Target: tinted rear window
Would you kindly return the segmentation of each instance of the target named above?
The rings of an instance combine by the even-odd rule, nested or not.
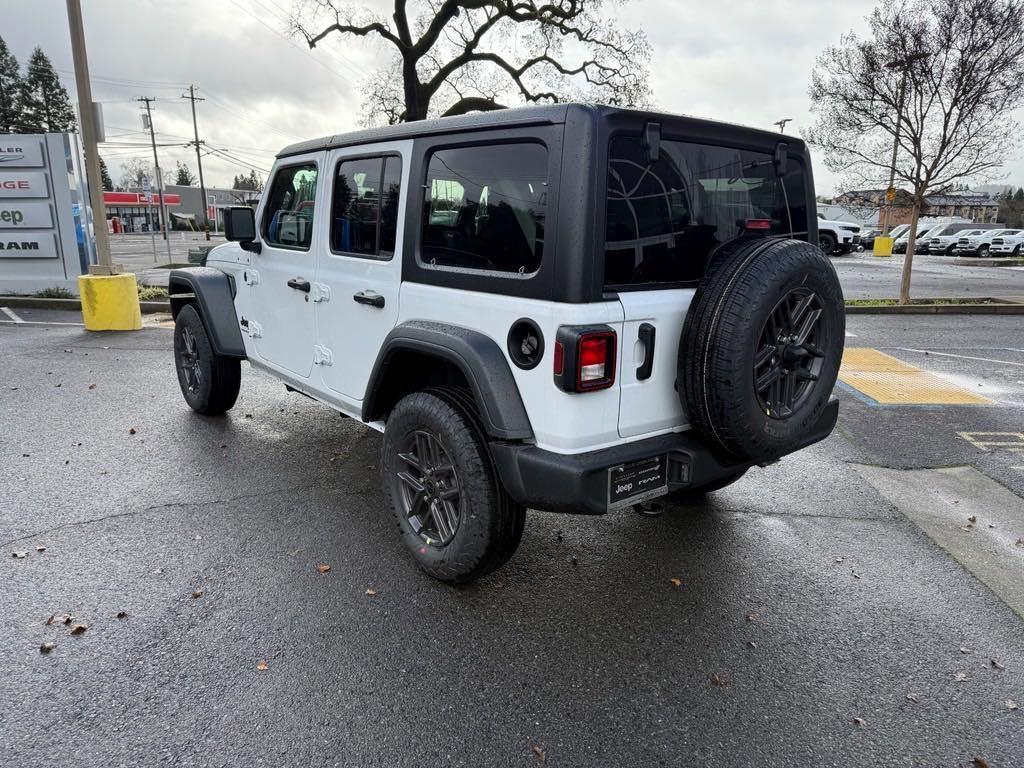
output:
[[[639,136],[618,136],[611,141],[608,167],[605,248],[605,284],[611,288],[694,282],[703,275],[710,252],[718,245],[744,234],[740,225],[750,219],[770,220],[770,227],[765,233],[807,239],[807,198],[802,164],[791,156],[786,176],[781,181],[775,173],[772,154],[726,147],[662,140],[658,161],[650,162]]]

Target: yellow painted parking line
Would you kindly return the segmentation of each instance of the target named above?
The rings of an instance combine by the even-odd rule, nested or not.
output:
[[[846,384],[879,404],[906,405],[982,405],[993,404],[991,400],[872,348],[854,348],[846,347],[838,377]]]

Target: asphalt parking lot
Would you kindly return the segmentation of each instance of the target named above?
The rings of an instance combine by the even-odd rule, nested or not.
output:
[[[976,266],[969,264],[953,264],[953,258],[939,255],[915,254],[913,262],[911,293],[916,298],[1024,297],[1024,268],[1017,266],[1002,267]],[[830,258],[841,279],[845,297],[849,299],[894,298],[898,296],[904,256],[897,253],[891,257],[875,257],[869,251]]]
[[[0,404],[0,578],[5,588],[5,620],[0,626],[0,744],[10,765],[599,766],[952,766],[1024,764],[1023,624],[1005,568],[1024,568],[1024,552],[1011,538],[1024,535],[1024,455],[1009,436],[1024,430],[1024,355],[1017,316],[849,317],[847,345],[876,349],[987,399],[983,406],[882,406],[844,383],[840,427],[827,441],[748,476],[704,503],[672,507],[656,519],[625,512],[592,519],[531,512],[519,554],[504,569],[468,588],[451,588],[429,580],[407,558],[382,507],[376,472],[378,436],[244,367],[240,402],[225,419],[204,419],[186,409],[176,385],[167,329],[151,328],[132,334],[88,334],[76,325],[51,325],[57,315],[24,311],[21,324],[0,320],[0,355],[6,372]],[[954,527],[926,518],[932,507],[997,497],[1006,502]],[[937,476],[950,482],[935,499]]]

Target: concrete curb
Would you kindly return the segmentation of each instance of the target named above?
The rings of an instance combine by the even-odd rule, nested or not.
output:
[[[975,258],[955,257],[951,260],[952,265],[965,266],[994,267],[1024,266],[1024,258],[1007,257]]]
[[[17,296],[0,296],[0,306],[5,306],[13,308],[26,308],[51,309],[69,311],[81,311],[81,302],[79,298],[44,298]],[[164,313],[170,311],[170,305],[168,300],[156,300],[152,301],[139,301],[142,314]]]
[[[994,302],[990,303],[951,304],[943,303],[900,305],[862,306],[858,305],[846,306],[846,314],[876,314],[881,315],[890,314],[894,315],[915,314],[1024,314],[1024,301],[1006,298],[993,298],[983,297],[985,301]],[[935,301],[942,302],[942,298]]]

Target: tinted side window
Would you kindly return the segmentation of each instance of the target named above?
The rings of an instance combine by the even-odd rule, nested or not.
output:
[[[333,251],[372,256],[390,256],[394,252],[400,190],[401,160],[397,156],[341,160],[337,168],[332,201],[331,246]]]
[[[270,245],[303,250],[309,250],[312,236],[317,173],[314,163],[279,168],[269,190],[268,200],[264,211],[262,225],[264,239]]]
[[[718,245],[743,234],[742,223],[750,219],[769,220],[769,234],[783,234],[807,238],[807,207],[803,169],[798,161],[791,157],[787,174],[781,181],[775,173],[772,155],[733,148],[662,140],[659,160],[650,162],[638,136],[620,136],[611,140],[607,182],[605,284],[611,287],[698,281],[703,275],[710,252]]]
[[[431,155],[428,165],[422,223],[420,257],[424,264],[525,274],[533,273],[539,268],[543,255],[547,176],[547,149],[537,142],[490,145],[440,150]]]

